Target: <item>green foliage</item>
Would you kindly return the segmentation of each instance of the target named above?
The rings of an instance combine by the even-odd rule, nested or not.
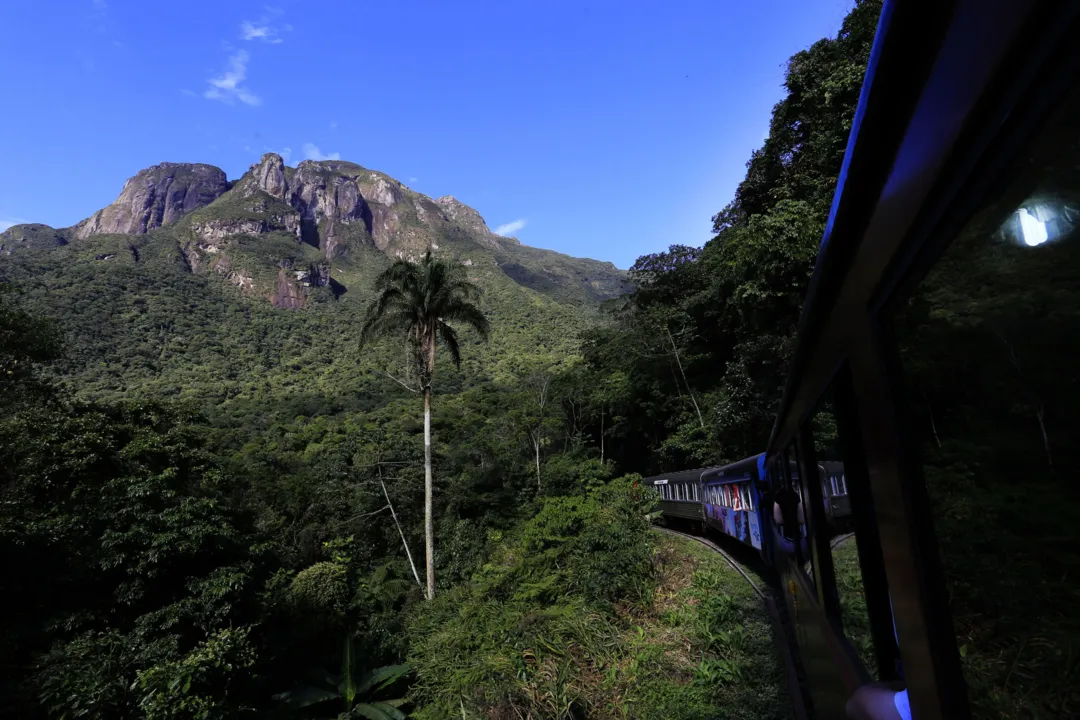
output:
[[[418,675],[411,694],[418,704],[417,719],[504,716],[567,718],[582,717],[686,718],[716,717],[755,718],[786,718],[781,664],[773,654],[772,630],[748,584],[718,557],[683,539],[661,538],[632,525],[623,534],[641,534],[648,543],[648,592],[633,603],[590,600],[577,588],[568,588],[555,599],[534,597],[537,574],[517,573],[518,589],[493,596],[484,580],[492,573],[491,565],[468,586],[460,586],[411,614],[410,631],[415,637],[411,659]],[[584,532],[554,526],[551,517],[541,523],[527,522],[514,538],[494,553],[492,564],[546,567],[551,587],[562,584],[545,535],[563,532],[556,545],[571,543]],[[616,480],[622,494],[630,490],[626,505],[638,508],[630,484]]]
[[[229,697],[229,684],[235,674],[242,676],[255,664],[255,652],[247,638],[250,628],[220,629],[181,658],[163,662],[138,673],[137,687],[142,696],[138,703],[147,720],[204,720],[237,716],[248,710]]]
[[[530,703],[549,695],[551,716],[565,717],[578,702],[567,690],[567,670],[577,647],[601,652],[603,627],[611,625],[614,603],[641,603],[652,594],[651,542],[645,514],[651,502],[638,492],[633,477],[617,479],[585,496],[546,498],[539,513],[499,546],[471,582],[417,609],[410,618],[409,633],[415,637],[410,658],[419,675],[418,703],[452,714],[462,704],[475,710],[507,703]],[[518,677],[526,675],[525,688],[519,685]]]
[[[13,294],[13,287],[7,283],[0,283],[0,401],[11,404],[41,396],[45,388],[35,379],[35,370],[38,364],[55,359],[61,351],[60,337],[55,323],[40,319],[14,306],[9,299]]]
[[[405,716],[398,708],[405,703],[403,698],[387,699],[378,697],[393,686],[410,672],[410,667],[406,664],[382,667],[362,672],[355,656],[353,639],[346,636],[340,674],[334,676],[322,669],[311,672],[312,684],[306,684],[274,697],[292,711],[309,710],[323,716],[335,705],[343,711],[335,717],[363,717],[372,720],[404,720]]]

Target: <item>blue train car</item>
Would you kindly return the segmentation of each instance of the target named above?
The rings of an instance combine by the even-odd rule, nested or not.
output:
[[[706,526],[762,551],[769,518],[761,512],[762,504],[763,479],[760,462],[765,456],[759,455],[721,467],[709,469],[701,474],[701,485],[702,509]]]
[[[796,540],[802,546],[806,544],[807,531],[801,501],[799,474],[794,462],[789,464],[787,481],[766,471],[764,453],[723,466],[680,471],[643,479],[643,484],[655,488],[660,496],[659,508],[665,521],[699,531],[708,528],[731,537],[758,550],[771,565],[775,548],[783,548],[785,552],[794,552]],[[817,465],[827,517],[838,529],[850,513],[843,464],[838,462],[824,462]],[[786,510],[791,516],[785,528],[781,504],[786,492],[791,504]]]

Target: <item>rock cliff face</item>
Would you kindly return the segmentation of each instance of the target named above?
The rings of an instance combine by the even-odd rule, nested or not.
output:
[[[296,169],[286,168],[281,156],[271,153],[263,156],[259,164],[253,165],[238,189],[243,194],[249,196],[260,191],[291,206],[298,212],[298,239],[321,249],[328,260],[343,255],[348,241],[358,239],[362,242],[371,237],[373,216],[358,180],[361,168],[350,163],[302,161]]]
[[[229,186],[225,173],[217,167],[202,164],[162,163],[140,172],[128,180],[116,201],[76,226],[74,232],[75,237],[81,239],[94,235],[110,233],[141,234],[155,228],[174,223],[185,215],[212,202],[228,190]]]

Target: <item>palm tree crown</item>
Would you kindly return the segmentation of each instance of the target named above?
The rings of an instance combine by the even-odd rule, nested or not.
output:
[[[464,268],[451,261],[433,258],[429,249],[419,263],[399,259],[377,278],[375,285],[378,296],[369,307],[360,336],[361,345],[377,337],[394,333],[404,333],[417,351],[423,386],[429,386],[434,368],[436,343],[441,341],[456,365],[460,365],[461,357],[457,332],[450,322],[464,323],[474,328],[484,338],[488,337],[489,323],[475,302],[481,294],[480,289],[466,278]]]

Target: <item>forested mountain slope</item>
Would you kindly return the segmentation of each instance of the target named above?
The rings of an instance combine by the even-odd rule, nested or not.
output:
[[[342,161],[304,161],[296,168],[286,167],[279,156],[270,153],[232,184],[219,169],[206,165],[162,164],[142,171],[128,181],[116,202],[74,227],[58,230],[40,225],[17,225],[0,235],[0,279],[18,284],[24,306],[60,322],[70,349],[60,371],[82,397],[107,399],[146,393],[159,397],[195,397],[213,406],[264,397],[265,402],[303,398],[316,407],[370,407],[387,387],[385,376],[373,383],[366,371],[381,370],[398,358],[375,351],[361,356],[355,345],[360,313],[370,299],[372,279],[397,257],[417,258],[427,248],[460,261],[485,292],[483,307],[494,327],[492,344],[471,346],[461,373],[446,377],[451,389],[464,383],[508,377],[522,354],[549,356],[552,361],[577,353],[577,335],[595,315],[599,302],[629,290],[625,274],[609,264],[532,248],[491,233],[478,213],[449,196],[432,200],[379,173]]]

